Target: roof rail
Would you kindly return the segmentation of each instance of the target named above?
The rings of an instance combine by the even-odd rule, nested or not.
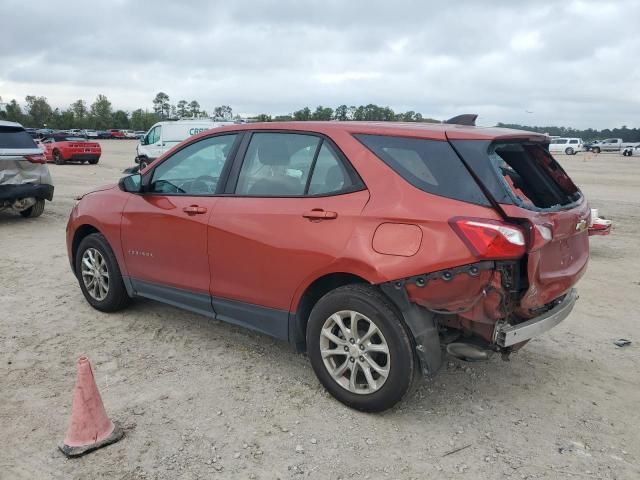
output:
[[[446,124],[450,124],[470,126],[476,126],[475,122],[478,116],[477,114],[463,114],[451,118],[443,122]]]

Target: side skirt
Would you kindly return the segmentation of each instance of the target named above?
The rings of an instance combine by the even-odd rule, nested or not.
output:
[[[289,318],[289,312],[208,295],[203,293],[197,293],[177,288],[127,277],[123,277],[125,287],[129,295],[133,297],[142,297],[154,300],[222,321],[258,331],[282,340],[288,340]]]

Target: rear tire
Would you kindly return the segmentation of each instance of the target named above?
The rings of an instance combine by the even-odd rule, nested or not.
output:
[[[37,199],[35,204],[25,210],[19,212],[23,217],[28,218],[34,218],[38,217],[43,213],[45,204],[45,199]]]
[[[599,154],[601,151],[602,150],[598,147],[594,147],[590,150],[594,153]]]
[[[115,312],[127,306],[131,300],[127,293],[116,258],[106,238],[101,233],[93,233],[84,238],[80,243],[74,260],[75,270],[81,289],[88,303],[96,309],[105,312]]]
[[[88,160],[89,164],[90,164],[94,165],[98,163],[99,159],[100,158],[94,158],[96,159],[92,159]]]
[[[373,286],[356,284],[340,287],[328,293],[317,302],[310,315],[306,336],[308,353],[313,369],[320,381],[332,396],[349,407],[366,412],[378,412],[390,408],[400,401],[410,389],[416,376],[417,362],[409,335],[397,311],[384,294]],[[354,320],[357,325],[353,331]]]
[[[58,150],[54,150],[52,156],[53,154],[53,159],[55,164],[58,165],[62,165],[65,163],[64,158],[63,158]]]
[[[569,147],[565,150],[565,154],[568,155],[574,155],[575,153],[573,148]]]

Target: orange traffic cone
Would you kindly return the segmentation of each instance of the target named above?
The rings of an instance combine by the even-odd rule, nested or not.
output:
[[[110,420],[106,413],[102,400],[95,381],[89,359],[85,356],[81,356],[77,363],[77,378],[73,397],[71,421],[63,443],[59,447],[62,452],[69,457],[79,456],[117,441],[123,437],[124,431]]]

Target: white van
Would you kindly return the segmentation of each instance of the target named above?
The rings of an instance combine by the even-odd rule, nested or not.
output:
[[[550,153],[564,153],[568,155],[574,155],[583,150],[583,143],[582,139],[578,138],[568,138],[559,137],[555,138],[551,138],[549,149]]]
[[[208,119],[195,119],[191,120],[165,121],[154,124],[145,135],[141,138],[136,150],[136,156],[135,161],[143,166],[154,160],[170,149],[174,146],[191,136],[206,130],[210,129],[234,124],[234,122],[226,121],[215,121]]]

